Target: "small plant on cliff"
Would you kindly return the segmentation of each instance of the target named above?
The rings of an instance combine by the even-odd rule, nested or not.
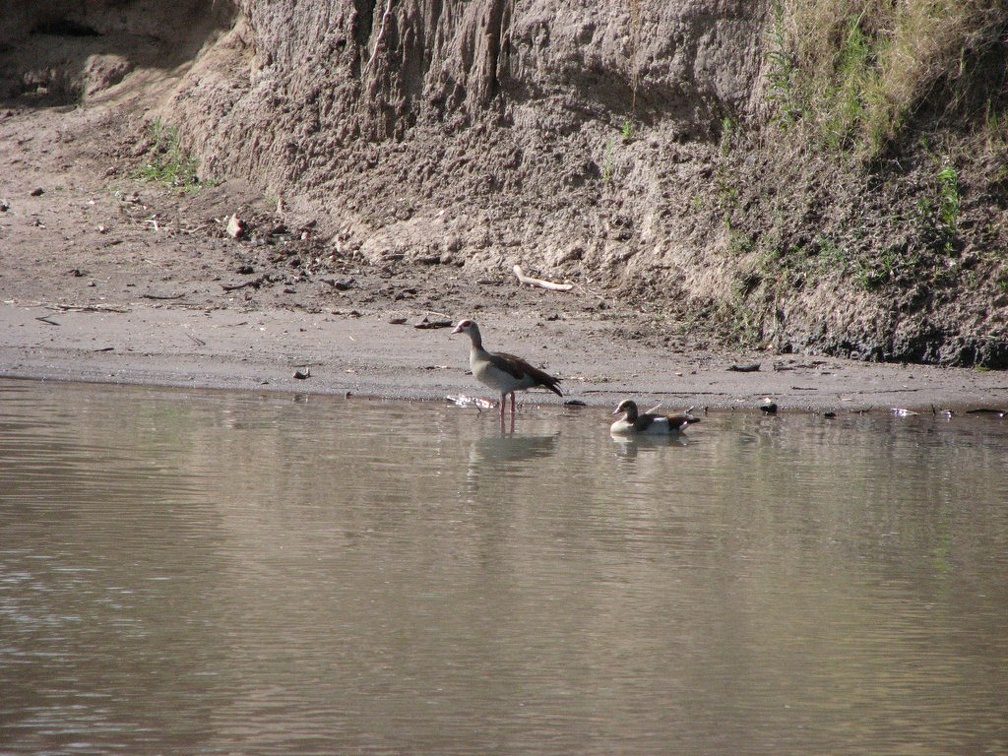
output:
[[[734,119],[730,117],[724,117],[721,122],[721,132],[719,144],[719,151],[722,157],[727,157],[738,142],[741,133],[738,122]]]
[[[802,114],[802,107],[795,83],[797,68],[794,58],[787,46],[787,39],[784,30],[785,13],[781,0],[776,0],[773,4],[774,21],[771,33],[771,45],[767,55],[769,66],[769,98],[776,106],[772,120],[785,128],[792,126],[797,123]]]
[[[606,186],[613,182],[615,170],[615,156],[617,145],[617,139],[613,138],[608,140],[605,147],[601,169],[601,177],[602,181]],[[625,118],[620,127],[621,140],[624,144],[630,142],[633,136],[633,121],[629,118]]]
[[[957,233],[958,225],[958,219],[961,203],[958,175],[955,168],[946,164],[936,173],[939,184],[939,204],[938,209],[941,220],[948,233],[953,236]]]
[[[931,196],[922,196],[916,201],[915,214],[919,237],[925,246],[936,252],[947,254],[954,251],[958,233],[961,196],[958,174],[955,168],[947,164],[942,164],[935,174],[935,187]]]
[[[200,183],[197,173],[198,161],[180,147],[177,127],[167,125],[158,117],[147,126],[147,136],[151,143],[148,149],[146,162],[135,172],[138,178],[188,190],[196,188]]]

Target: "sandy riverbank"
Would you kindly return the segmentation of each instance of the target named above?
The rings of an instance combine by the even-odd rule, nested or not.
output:
[[[59,310],[39,305],[3,304],[0,309],[0,375],[5,377],[332,394],[347,394],[418,400],[442,400],[449,394],[486,394],[468,372],[466,338],[449,336],[450,329],[416,329],[411,323],[394,324],[378,313],[349,316],[281,310],[193,310],[126,303],[105,308]],[[606,407],[627,396],[672,407],[754,410],[764,396],[774,397],[782,410],[843,411],[903,407],[916,410],[1008,407],[1008,388],[1002,374],[987,371],[864,363],[790,355],[709,353],[697,354],[672,353],[623,343],[615,325],[574,317],[545,321],[531,314],[484,313],[482,319],[490,347],[521,353],[563,377],[566,398]],[[541,391],[526,394],[524,401],[551,405],[562,400]],[[757,364],[756,372],[735,372],[730,366]]]

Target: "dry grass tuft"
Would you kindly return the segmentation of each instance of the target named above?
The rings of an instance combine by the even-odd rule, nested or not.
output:
[[[1008,8],[998,0],[777,0],[771,54],[771,86],[784,120],[801,120],[811,125],[826,146],[874,158],[900,137],[909,121],[940,89],[948,95],[946,109],[964,105],[954,94],[962,84],[965,91],[976,90],[976,79],[987,82],[986,112],[993,108],[1000,118],[1006,109],[1003,102],[991,104],[1004,91],[1005,75],[1003,60],[995,48],[1005,46],[1004,36],[1008,27]]]

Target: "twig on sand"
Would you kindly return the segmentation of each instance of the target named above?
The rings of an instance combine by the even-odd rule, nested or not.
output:
[[[419,329],[437,329],[451,327],[453,322],[449,319],[445,319],[431,320],[425,315],[421,320],[414,324],[414,328]]]
[[[223,290],[227,292],[239,290],[250,286],[257,289],[261,287],[264,284],[270,282],[268,275],[264,274],[256,278],[237,284],[221,284]]]
[[[61,312],[80,312],[127,313],[131,311],[127,308],[104,304],[88,305],[49,304],[45,308]]]
[[[514,265],[513,270],[520,283],[535,286],[554,291],[569,291],[574,288],[574,284],[564,283],[558,283],[541,279],[525,276],[520,265]]]

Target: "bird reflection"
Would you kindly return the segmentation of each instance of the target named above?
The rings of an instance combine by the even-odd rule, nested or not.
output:
[[[635,460],[640,452],[645,452],[660,447],[668,447],[672,446],[683,447],[688,446],[690,442],[682,436],[662,435],[645,435],[627,436],[615,434],[610,434],[611,438],[615,444],[615,456],[622,459]]]
[[[548,456],[555,452],[559,431],[544,435],[532,435],[508,433],[504,434],[495,433],[486,435],[472,442],[470,449],[470,462],[490,466],[504,462],[512,462]]]
[[[556,452],[560,432],[536,435],[495,432],[484,435],[470,444],[467,477],[470,486],[477,486],[482,476],[499,478],[502,473],[512,473],[516,471],[521,474],[519,463],[551,456]]]

